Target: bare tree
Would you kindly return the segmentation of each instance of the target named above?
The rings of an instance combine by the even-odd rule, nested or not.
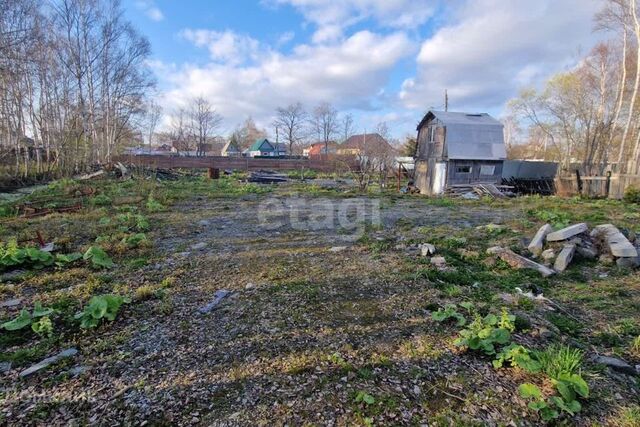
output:
[[[307,114],[300,102],[289,105],[285,108],[277,108],[277,116],[274,122],[275,127],[277,132],[282,131],[284,139],[288,145],[288,151],[291,156],[294,152],[294,146],[298,145],[305,137],[305,124],[307,121]]]
[[[311,119],[311,125],[313,130],[319,139],[325,143],[325,153],[329,153],[328,146],[329,143],[338,132],[339,128],[338,121],[338,114],[334,107],[327,103],[321,103],[314,109],[312,118]]]
[[[187,113],[184,108],[180,108],[172,115],[171,120],[170,129],[171,143],[175,150],[179,152],[184,151],[190,151],[191,147],[189,141],[189,132],[187,118]]]
[[[215,131],[221,125],[223,118],[215,110],[207,100],[202,97],[198,97],[192,101],[188,111],[189,125],[191,133],[196,142],[196,156],[205,156],[205,146],[208,138],[212,136]]]
[[[342,117],[342,142],[348,140],[354,133],[354,119],[352,114],[348,113]]]
[[[152,145],[157,127],[159,122],[162,115],[162,107],[155,102],[151,101],[147,105],[145,118],[147,142],[150,145]]]

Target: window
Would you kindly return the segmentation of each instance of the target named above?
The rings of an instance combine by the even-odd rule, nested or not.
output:
[[[463,174],[471,173],[472,168],[470,167],[472,166],[457,166],[456,169],[456,173],[465,173]]]
[[[481,165],[480,174],[481,175],[494,175],[495,171],[495,166],[493,165]]]
[[[436,131],[436,127],[434,126],[430,126],[429,129],[429,142],[434,142],[435,140]]]

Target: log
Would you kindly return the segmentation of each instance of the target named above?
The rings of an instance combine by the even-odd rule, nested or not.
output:
[[[522,256],[517,254],[511,250],[500,247],[492,247],[487,250],[488,254],[496,255],[512,267],[518,269],[532,269],[537,271],[544,277],[548,277],[554,275],[555,271],[543,265],[537,263]]]

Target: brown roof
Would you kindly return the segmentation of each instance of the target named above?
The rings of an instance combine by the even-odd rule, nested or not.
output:
[[[358,149],[362,150],[369,149],[382,149],[395,150],[380,134],[376,133],[366,134],[353,135],[343,143],[339,145],[338,149]]]

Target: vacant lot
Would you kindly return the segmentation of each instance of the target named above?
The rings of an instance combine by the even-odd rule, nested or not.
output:
[[[29,424],[278,425],[541,425],[544,408],[531,409],[527,404],[546,402],[564,424],[637,426],[640,419],[638,378],[593,362],[595,355],[613,356],[640,365],[640,280],[635,272],[577,258],[567,272],[544,280],[537,272],[513,269],[485,252],[496,244],[526,255],[525,243],[545,221],[558,228],[581,220],[593,225],[610,222],[629,232],[638,231],[639,207],[620,202],[528,197],[502,201],[457,201],[378,193],[360,195],[345,185],[323,186],[311,183],[291,183],[273,187],[244,184],[232,176],[215,182],[195,177],[159,183],[154,180],[58,182],[28,197],[53,209],[65,199],[83,196],[86,206],[79,211],[29,219],[14,217],[14,206],[5,205],[1,229],[4,255],[30,245],[39,230],[45,242],[55,242],[55,261],[26,259],[4,263],[0,291],[0,322],[8,322],[26,311],[29,323],[17,330],[0,330],[0,424]],[[528,357],[539,361],[551,348],[578,349],[572,373],[588,384],[588,394],[577,384],[567,399],[558,383],[563,381],[545,368],[533,369],[517,357],[494,367],[495,354],[455,344],[462,329],[490,320],[493,313],[509,335],[508,342],[495,343],[497,354],[510,343],[522,345]],[[32,374],[20,376],[28,367],[70,348],[78,351]],[[447,263],[437,268],[416,246],[431,242]],[[103,294],[123,297],[110,316],[112,305],[89,300]],[[542,396],[522,398],[520,387],[524,384],[536,385]],[[554,397],[579,404],[564,410]],[[546,299],[525,297],[518,291],[542,293]]]

